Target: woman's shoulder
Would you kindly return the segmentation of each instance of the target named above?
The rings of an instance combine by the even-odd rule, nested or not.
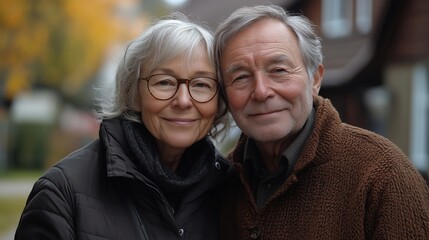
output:
[[[100,156],[100,145],[99,140],[95,140],[90,143],[79,149],[71,153],[59,161],[51,167],[43,174],[39,180],[39,182],[50,182],[55,185],[59,188],[67,188],[66,184],[67,185],[71,185],[78,186],[84,183],[85,179],[89,176],[96,176],[99,171],[103,166]]]

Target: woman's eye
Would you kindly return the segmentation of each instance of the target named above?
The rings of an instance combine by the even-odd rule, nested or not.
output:
[[[164,79],[166,80],[161,80],[155,81],[153,82],[153,86],[174,86],[176,85],[175,82],[171,81],[172,80]]]
[[[200,78],[196,78],[191,81],[189,85],[191,88],[198,89],[209,89],[207,90],[215,89],[217,86],[217,82],[209,78],[202,77]]]
[[[160,81],[156,82],[157,85],[166,85],[170,84],[169,81],[165,80]]]
[[[201,88],[199,89],[204,88],[211,89],[212,87],[211,85],[203,82],[199,82],[194,84],[190,87],[195,88]]]

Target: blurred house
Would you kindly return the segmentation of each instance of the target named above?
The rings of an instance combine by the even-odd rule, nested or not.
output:
[[[323,47],[325,71],[321,95],[330,98],[339,111],[344,121],[379,133],[395,142],[411,159],[416,167],[423,173],[428,173],[429,132],[429,41],[429,27],[429,1],[423,0],[402,1],[390,0],[276,0],[270,2],[281,6],[293,13],[301,13],[310,19],[317,27],[323,41]],[[221,0],[216,1],[204,0],[189,0],[179,9],[192,18],[205,21],[214,28],[234,10],[241,6],[267,3],[267,1]]]
[[[291,10],[301,12],[319,26],[323,42],[325,59],[324,63],[326,70],[321,94],[331,99],[345,121],[380,133],[395,142],[411,159],[416,167],[423,173],[428,173],[428,161],[429,143],[428,139],[429,113],[429,76],[428,72],[429,66],[429,30],[426,26],[429,22],[429,2],[424,0],[403,1],[387,0],[320,0],[316,1],[298,1]]]

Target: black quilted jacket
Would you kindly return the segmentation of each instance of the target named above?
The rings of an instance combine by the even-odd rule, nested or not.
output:
[[[125,140],[118,119],[114,119],[103,122],[100,128],[100,139],[71,154],[47,171],[35,184],[30,194],[20,220],[15,236],[15,240],[28,239],[58,240],[65,239],[84,239],[88,240],[121,239],[127,240],[140,239],[200,239],[209,240],[218,238],[218,189],[221,185],[227,171],[228,165],[220,156],[216,158],[210,171],[210,175],[194,187],[184,196],[178,211],[174,212],[167,202],[164,196],[154,183],[138,172],[134,163],[130,160]]]

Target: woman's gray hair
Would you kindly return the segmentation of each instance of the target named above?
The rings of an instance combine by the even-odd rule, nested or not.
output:
[[[297,38],[299,46],[308,75],[311,79],[319,65],[322,64],[323,58],[321,40],[316,33],[314,25],[305,17],[301,15],[291,15],[279,6],[271,4],[267,5],[261,5],[250,7],[243,7],[236,10],[225,21],[219,25],[215,34],[215,61],[217,68],[217,75],[222,85],[223,83],[223,79],[220,62],[227,43],[236,35],[247,27],[259,20],[268,18],[278,20],[282,22],[292,30]]]
[[[99,102],[100,108],[97,115],[102,119],[107,119],[121,116],[132,121],[139,122],[143,122],[135,104],[138,97],[138,86],[140,77],[140,73],[149,74],[160,64],[173,58],[180,54],[186,53],[187,61],[192,61],[192,54],[202,46],[206,49],[210,62],[214,64],[213,46],[214,42],[212,31],[201,23],[193,22],[181,13],[175,12],[155,22],[143,33],[137,38],[129,43],[117,69],[116,78],[115,94],[112,98]],[[214,121],[214,125],[210,133],[214,137],[227,126],[227,111],[225,101],[221,93],[219,98],[218,111]]]

